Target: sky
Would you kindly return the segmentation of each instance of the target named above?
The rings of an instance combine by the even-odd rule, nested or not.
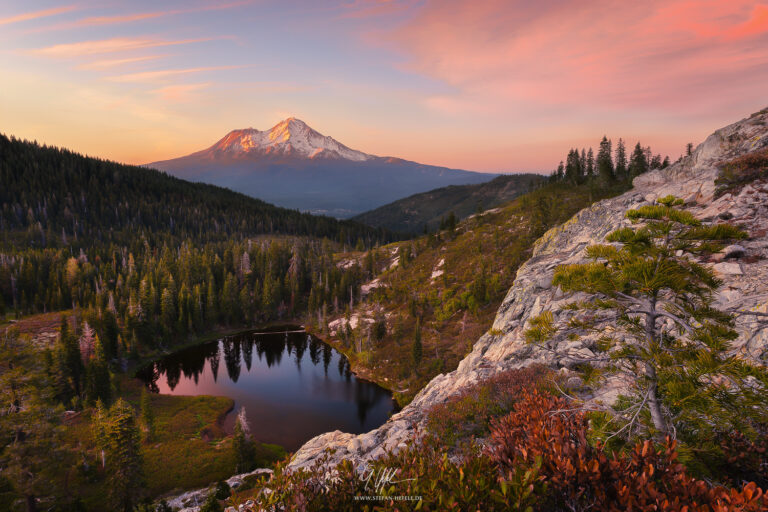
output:
[[[173,158],[209,147],[231,130],[250,127],[266,130],[286,117],[295,116],[350,147],[373,154],[484,172],[550,172],[572,147],[596,147],[603,134],[632,146],[638,141],[675,160],[688,142],[700,143],[710,132],[768,106],[768,1],[720,0],[645,0],[639,3],[619,0],[341,0],[238,0],[134,1],[100,0],[20,1],[0,0],[0,133],[65,147],[87,154],[135,164]]]

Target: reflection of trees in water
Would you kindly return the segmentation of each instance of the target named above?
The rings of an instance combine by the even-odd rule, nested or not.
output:
[[[224,357],[225,363],[230,380],[236,383],[239,378],[241,369],[240,362],[241,351],[240,348],[240,341],[237,339],[225,339],[223,342]]]
[[[217,379],[220,362],[219,344],[218,341],[215,345],[216,349],[214,354],[210,357],[210,366],[214,382],[217,382]]]
[[[301,372],[301,361],[305,352],[307,348],[307,339],[303,336],[297,335],[299,336],[292,336],[290,337],[294,350],[293,349],[295,363],[298,371]]]
[[[242,347],[243,359],[248,372],[250,370],[252,365],[252,361],[253,347],[254,341],[251,337],[247,337],[242,340]]]
[[[328,368],[332,358],[332,350],[331,346],[325,343],[322,343],[323,351],[323,360],[324,372],[327,378],[328,372]]]
[[[367,382],[363,382],[356,380],[354,385],[355,387],[354,392],[357,409],[357,414],[361,428],[364,424],[367,416],[370,409],[382,398],[381,391]]]
[[[181,374],[181,366],[177,364],[171,364],[173,365],[168,365],[164,368],[166,377],[167,384],[172,392],[178,384],[180,380]]]
[[[325,390],[320,393],[339,398],[354,408],[361,429],[371,427],[365,423],[379,414],[379,407],[391,398],[387,391],[369,382],[354,379],[349,362],[345,357],[334,352],[332,347],[304,333],[254,334],[226,338],[217,342],[198,346],[168,356],[144,368],[136,375],[146,383],[150,391],[159,392],[158,381],[164,375],[171,392],[177,387],[182,376],[197,383],[207,363],[216,382],[222,352],[229,379],[236,383],[241,376],[243,361],[249,373],[252,368],[254,351],[261,363],[270,367],[281,364],[281,360],[287,354],[294,359],[299,371],[303,357],[307,352],[313,365],[318,366],[322,360],[325,378],[318,377],[317,386]],[[338,377],[329,377],[328,370],[335,356],[337,360]]]
[[[269,368],[270,366],[280,365],[283,354],[287,349],[285,344],[273,339],[272,340],[266,339],[267,340],[262,340],[256,343],[256,349],[260,360],[263,358]]]
[[[159,393],[159,389],[157,382],[160,376],[156,363],[153,363],[146,366],[140,370],[136,374],[137,378],[141,379],[147,386],[149,391],[155,393]]]
[[[307,335],[307,340],[309,347],[309,353],[310,359],[315,367],[319,362],[319,356],[320,348],[319,344],[316,340],[312,339],[310,335]]]

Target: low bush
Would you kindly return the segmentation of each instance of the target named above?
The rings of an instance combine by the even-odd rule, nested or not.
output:
[[[542,365],[533,365],[527,368],[504,371],[489,379],[469,387],[460,393],[450,398],[446,402],[433,406],[428,413],[427,426],[428,432],[442,442],[445,446],[454,447],[475,437],[483,437],[490,432],[491,420],[510,411],[525,389],[547,389],[553,372]]]
[[[763,491],[753,482],[742,485],[741,490],[709,485],[688,475],[684,466],[677,459],[676,442],[668,439],[658,447],[649,440],[638,442],[630,451],[607,454],[599,440],[593,446],[587,438],[588,420],[584,413],[569,411],[568,403],[564,399],[536,392],[526,392],[514,411],[493,424],[490,457],[506,476],[519,471],[519,467],[538,467],[539,478],[549,485],[544,508],[553,510],[658,511],[751,511],[766,510],[768,499]]]
[[[716,196],[720,196],[728,192],[732,192],[736,191],[745,185],[755,180],[768,178],[768,148],[764,148],[733,159],[721,165],[719,175],[715,182],[716,186]]]

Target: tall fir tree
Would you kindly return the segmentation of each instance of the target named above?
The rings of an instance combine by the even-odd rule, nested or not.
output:
[[[233,437],[233,449],[235,461],[235,469],[236,473],[244,473],[252,470],[254,463],[254,449],[253,442],[250,437],[250,427],[247,420],[245,408],[241,407],[236,418]]]
[[[108,363],[106,357],[106,353],[98,335],[94,335],[94,353],[86,365],[86,398],[91,404],[100,401],[107,405],[111,402],[112,397],[111,382],[111,377]]]
[[[141,423],[144,434],[144,440],[148,442],[153,440],[155,433],[155,417],[151,402],[151,397],[149,392],[146,388],[142,388],[140,403]]]
[[[144,491],[144,484],[143,461],[141,451],[141,436],[132,407],[120,397],[108,411],[98,407],[94,420],[94,432],[98,445],[102,451],[107,475],[107,487],[112,510],[124,512],[131,512],[140,499]]]
[[[638,141],[631,156],[629,168],[630,177],[635,177],[648,171],[649,167],[649,164],[646,158],[646,154]]]
[[[411,354],[414,367],[418,370],[418,368],[421,362],[423,353],[422,339],[421,324],[421,320],[417,319],[416,325],[414,333],[414,338],[411,351]]]
[[[612,155],[612,146],[611,142],[605,135],[601,140],[596,160],[597,174],[604,183],[610,183],[615,179],[614,166]]]
[[[617,179],[626,179],[627,177],[628,167],[627,160],[625,143],[621,137],[617,144],[615,152],[615,175]]]

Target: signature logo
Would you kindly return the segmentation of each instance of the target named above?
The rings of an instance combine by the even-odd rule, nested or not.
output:
[[[415,480],[415,478],[403,479],[395,479],[400,469],[396,468],[383,467],[378,469],[367,467],[360,476],[365,483],[365,491],[372,490],[377,493],[380,493],[383,488],[388,485],[411,481]]]

